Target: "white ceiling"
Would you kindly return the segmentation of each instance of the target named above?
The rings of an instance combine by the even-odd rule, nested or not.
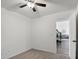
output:
[[[46,4],[48,5],[45,8],[44,7],[37,7],[38,11],[35,13],[32,10],[33,10],[27,7],[24,7],[24,8],[18,8],[18,6],[16,6],[18,3],[25,3],[25,1],[24,0],[2,0],[1,2],[2,2],[2,7],[3,7],[11,11],[17,12],[30,18],[38,18],[38,17],[41,17],[46,15],[49,15],[49,14],[54,14],[54,13],[63,12],[63,11],[71,10],[77,7],[77,0],[46,0]],[[43,2],[43,0],[37,0],[37,2]],[[16,6],[16,7],[15,6]]]
[[[68,9],[72,9],[76,7],[77,7],[78,1],[79,0],[51,0],[49,1],[57,4],[62,5],[65,7],[70,8]]]

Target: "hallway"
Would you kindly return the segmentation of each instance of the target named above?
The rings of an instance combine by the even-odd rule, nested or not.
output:
[[[59,54],[63,54],[69,56],[69,39],[62,39],[62,40],[61,44],[59,41],[57,44],[57,53]]]

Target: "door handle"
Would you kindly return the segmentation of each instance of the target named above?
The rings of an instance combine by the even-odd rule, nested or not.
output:
[[[71,41],[74,42],[78,42],[75,40]]]

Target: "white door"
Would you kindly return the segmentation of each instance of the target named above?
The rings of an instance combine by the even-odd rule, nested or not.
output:
[[[69,51],[69,54],[71,59],[75,59],[76,57],[76,41],[75,43],[76,39],[76,19],[77,13],[75,11],[70,18],[70,38],[69,43],[70,41],[69,45],[70,43],[69,47],[70,45],[69,49],[70,47]]]

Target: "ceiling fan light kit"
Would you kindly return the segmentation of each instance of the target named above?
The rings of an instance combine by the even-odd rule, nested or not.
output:
[[[27,5],[29,8],[32,8],[36,5],[34,3],[28,2]]]

